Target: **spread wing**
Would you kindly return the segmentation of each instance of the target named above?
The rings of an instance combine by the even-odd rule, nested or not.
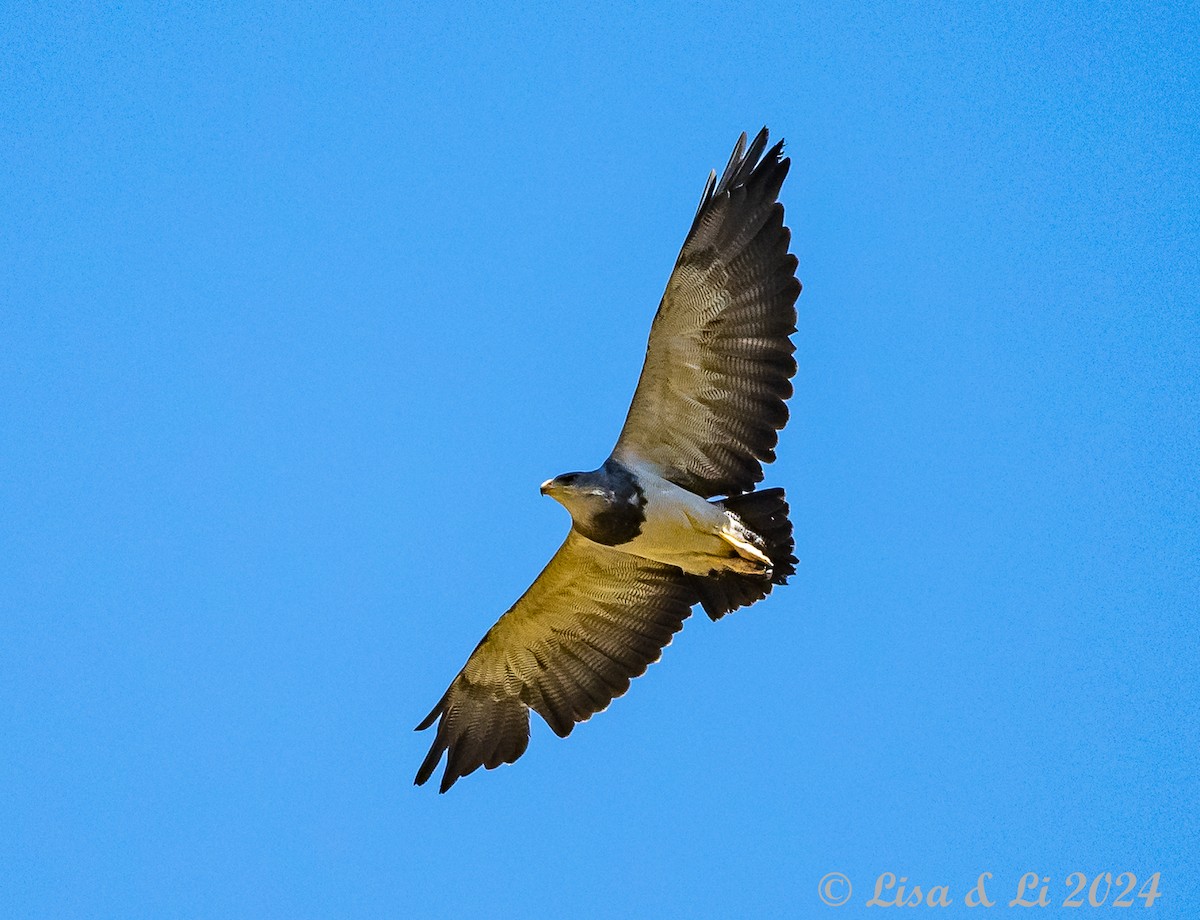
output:
[[[773,461],[779,431],[789,418],[785,402],[792,392],[790,380],[796,369],[790,335],[796,329],[795,301],[802,287],[795,276],[797,259],[788,252],[790,237],[777,196],[790,164],[779,142],[763,156],[768,134],[765,127],[748,147],[743,133],[719,182],[711,173],[695,218],[671,276],[651,330],[645,362],[627,419],[612,455],[628,466],[647,465],[665,478],[705,498],[748,491],[763,478],[762,464]]]
[[[483,766],[489,769],[517,760],[526,749],[529,738],[529,709],[535,709],[559,736],[566,737],[578,721],[585,721],[627,690],[631,679],[642,674],[679,630],[697,598],[687,576],[677,568],[640,559],[587,540],[572,530],[551,561],[517,603],[488,631],[444,695],[417,730],[423,730],[438,722],[434,741],[414,780],[419,786],[429,779],[445,751],[449,754],[439,791],[446,792],[456,780]]]

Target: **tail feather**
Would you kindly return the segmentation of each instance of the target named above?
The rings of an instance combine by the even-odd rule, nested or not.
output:
[[[721,501],[721,505],[738,516],[747,527],[763,538],[765,553],[773,563],[770,577],[727,572],[695,577],[695,584],[700,601],[707,615],[715,621],[731,611],[753,603],[767,596],[775,585],[783,585],[795,571],[794,541],[788,506],[783,488],[772,488],[731,497]]]

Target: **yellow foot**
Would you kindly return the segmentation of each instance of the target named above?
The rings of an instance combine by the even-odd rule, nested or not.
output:
[[[755,535],[750,531],[734,516],[727,514],[726,521],[718,532],[719,536],[726,542],[744,559],[757,563],[762,566],[771,567],[773,562],[752,541],[756,539]]]

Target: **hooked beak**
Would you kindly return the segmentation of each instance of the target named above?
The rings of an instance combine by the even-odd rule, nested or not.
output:
[[[554,478],[547,480],[541,484],[540,491],[542,495],[550,495],[558,489]]]

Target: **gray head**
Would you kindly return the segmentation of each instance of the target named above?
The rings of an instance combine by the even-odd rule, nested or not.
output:
[[[589,472],[574,472],[562,474],[544,482],[540,488],[541,494],[550,496],[563,505],[572,514],[572,518],[586,518],[602,512],[615,502],[615,493],[603,472],[603,468]]]
[[[642,510],[645,504],[645,497],[634,475],[622,465],[611,459],[598,469],[590,472],[575,472],[563,474],[541,484],[541,493],[550,496],[567,508],[572,517],[574,528],[585,537],[606,545],[618,545],[632,539],[639,533],[644,517]]]

